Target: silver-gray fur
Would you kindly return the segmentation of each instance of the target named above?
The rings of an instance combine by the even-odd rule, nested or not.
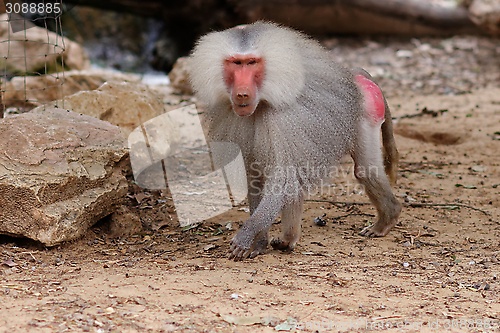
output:
[[[348,154],[354,157],[357,170],[373,167],[379,171],[365,175],[361,172],[355,172],[379,212],[379,221],[371,228],[361,231],[366,236],[383,236],[397,221],[401,207],[392,193],[389,181],[385,173],[380,143],[369,141],[377,136],[371,132],[380,132],[380,127],[366,130],[366,111],[363,106],[363,96],[354,79],[357,70],[352,71],[332,61],[329,54],[317,42],[298,32],[270,23],[258,22],[253,24],[208,34],[200,39],[190,58],[190,75],[192,84],[200,101],[206,105],[206,120],[209,141],[221,141],[236,143],[242,151],[246,166],[249,193],[250,217],[242,226],[232,241],[230,257],[239,260],[263,253],[268,244],[268,231],[278,214],[282,213],[283,236],[271,242],[273,248],[292,251],[299,238],[304,193],[330,175],[332,168],[336,167],[343,156]],[[265,77],[259,95],[260,101],[254,113],[247,117],[238,116],[232,109],[229,95],[223,79],[223,60],[236,54],[250,54],[259,56],[265,60]],[[395,173],[397,158],[389,110],[386,106],[386,119],[382,129],[386,155],[386,171]]]

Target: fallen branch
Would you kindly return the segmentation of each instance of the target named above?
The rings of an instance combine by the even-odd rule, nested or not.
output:
[[[405,206],[410,207],[418,208],[419,207],[452,207],[456,206],[457,207],[461,207],[477,211],[482,213],[488,216],[492,215],[488,212],[483,210],[469,205],[457,203],[451,203],[447,204],[441,203],[405,203]]]
[[[425,107],[420,111],[422,112],[412,114],[408,114],[397,117],[393,117],[393,121],[394,120],[409,118],[414,118],[429,115],[433,117],[437,117],[448,111],[448,109],[440,109],[436,111],[427,109],[427,107]]]
[[[334,220],[345,218],[351,216],[360,216],[375,217],[375,215],[374,214],[364,213],[348,213],[348,214],[332,217],[333,221]]]
[[[307,199],[306,202],[328,203],[329,203],[336,206],[340,208],[347,206],[354,205],[371,205],[371,203],[367,202],[349,202],[335,201],[320,199]]]
[[[461,207],[480,212],[488,216],[492,216],[489,212],[469,205],[457,203],[430,203],[415,202],[411,203],[404,203],[404,206],[409,207],[417,208],[422,207]],[[305,201],[307,202],[328,203],[336,206],[341,208],[346,206],[355,205],[371,205],[371,203],[365,202],[349,202],[335,201],[320,199],[309,199]]]

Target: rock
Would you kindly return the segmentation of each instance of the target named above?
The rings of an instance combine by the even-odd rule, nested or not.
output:
[[[186,95],[192,95],[193,91],[191,85],[189,81],[188,70],[188,62],[187,57],[178,58],[169,74],[170,79],[172,88],[174,89],[174,93]]]
[[[109,233],[110,237],[123,237],[132,235],[137,234],[143,231],[143,230],[140,218],[135,214],[134,214],[125,206],[120,206],[111,216],[109,227]]]
[[[469,8],[469,16],[472,21],[486,31],[494,35],[500,35],[500,2],[497,0],[473,0]]]
[[[33,108],[55,100],[62,99],[67,96],[82,91],[87,91],[96,89],[106,82],[121,82],[125,81],[132,82],[136,82],[140,81],[140,77],[136,75],[124,74],[114,71],[98,69],[80,71],[76,70],[49,75],[33,76],[20,76],[14,77],[4,85],[4,91],[3,102],[7,108],[17,107],[20,112],[26,112]],[[65,107],[60,102],[60,107]]]
[[[40,27],[32,26],[28,29],[13,32],[11,28],[11,20],[24,20],[19,16],[4,13],[0,15],[0,40],[3,41],[0,45],[0,67],[5,68],[8,72],[20,74],[44,74],[56,72],[66,69],[84,69],[89,67],[90,63],[87,55],[85,51],[79,44]],[[27,24],[31,24],[26,20]]]
[[[127,135],[136,128],[140,126],[147,121],[164,113],[164,108],[162,100],[151,90],[145,84],[124,82],[107,82],[94,91],[83,91],[67,97],[62,100],[56,101],[51,105],[71,110],[75,112],[85,114],[103,120],[107,121],[121,128]],[[45,108],[45,106],[40,106],[36,110]]]
[[[0,233],[15,236],[28,237],[49,246],[80,237],[97,221],[115,211],[117,205],[121,205],[127,192],[128,184],[123,172],[129,165],[126,143],[119,128],[110,124],[91,117],[60,109],[47,108],[2,119],[0,125]]]

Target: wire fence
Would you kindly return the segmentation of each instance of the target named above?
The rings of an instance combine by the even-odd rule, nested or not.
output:
[[[61,0],[53,0],[49,1],[34,1],[30,2],[18,1],[0,1],[0,44],[0,116],[11,113],[23,113],[54,99],[64,99],[63,89],[65,65],[63,55],[66,49],[61,26],[61,17],[63,5]]]

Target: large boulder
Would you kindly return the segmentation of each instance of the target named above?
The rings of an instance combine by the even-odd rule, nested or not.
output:
[[[192,95],[193,93],[189,78],[189,62],[187,57],[178,58],[169,74],[170,83],[176,94],[188,95]]]
[[[91,225],[115,211],[117,206],[121,204],[127,192],[127,182],[123,171],[129,164],[126,143],[120,129],[106,122],[87,116],[60,109],[49,108],[18,115],[13,115],[0,121],[0,233],[9,235],[28,237],[49,246],[77,238],[84,234]]]
[[[5,82],[4,87],[3,102],[6,108],[10,108],[14,107],[23,112],[28,111],[33,108],[55,100],[61,100],[65,97],[81,91],[88,91],[96,89],[106,82],[139,82],[141,78],[137,75],[120,73],[120,72],[101,69],[91,69],[89,70],[75,70],[48,75],[34,76],[18,76],[14,77],[9,81]],[[63,107],[62,103],[58,103]]]
[[[69,109],[75,112],[85,114],[103,120],[107,121],[121,128],[127,135],[136,128],[151,119],[163,114],[165,110],[162,99],[146,85],[134,82],[118,82],[107,82],[97,89],[92,91],[82,91],[49,104],[62,108]],[[41,106],[34,110],[45,109],[45,106]]]
[[[67,69],[83,69],[88,68],[90,64],[87,53],[79,44],[61,36],[44,28],[33,26],[29,21],[25,21],[29,28],[20,30],[13,31],[11,23],[23,20],[20,16],[13,14],[7,14],[5,13],[0,15],[0,52],[0,67],[6,69],[9,73],[26,74],[33,74],[37,73],[42,74],[60,71],[64,68]]]

